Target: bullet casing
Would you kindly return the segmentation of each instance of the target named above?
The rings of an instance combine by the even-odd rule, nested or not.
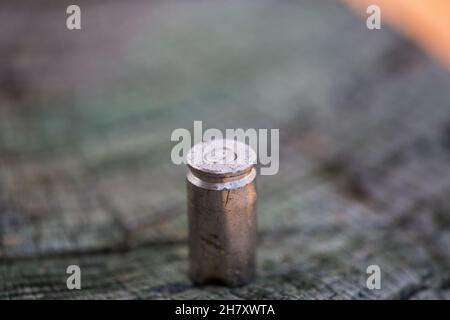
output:
[[[256,158],[253,151],[245,144],[240,144],[236,147],[236,142],[231,140],[221,140],[210,143],[203,143],[201,147],[197,145],[192,149],[188,158],[187,188],[188,196],[189,244],[190,276],[194,283],[199,284],[221,283],[230,286],[239,286],[249,282],[255,276],[256,240],[257,223],[256,218],[256,187],[255,183],[256,171],[255,167]],[[219,161],[226,160],[224,164]]]

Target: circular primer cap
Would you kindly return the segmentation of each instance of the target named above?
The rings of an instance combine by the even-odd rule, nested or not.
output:
[[[237,140],[221,139],[216,139],[211,141],[199,143],[192,147],[186,158],[188,166],[195,170],[205,174],[223,177],[230,177],[239,175],[248,171],[256,164],[256,154],[251,147]]]

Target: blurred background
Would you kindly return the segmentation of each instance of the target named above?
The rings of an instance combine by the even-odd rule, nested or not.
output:
[[[450,298],[450,70],[449,4],[444,0],[422,1],[369,1],[382,7],[382,30],[369,30],[366,26],[366,1],[244,1],[95,1],[80,0],[82,30],[66,30],[68,1],[0,1],[0,299],[30,298],[129,299],[155,298],[204,299],[228,298],[317,299],[401,299]],[[193,129],[193,120],[203,120],[203,128],[280,128],[280,170],[277,175],[258,177],[259,256],[257,281],[243,288],[193,287],[187,277],[187,230],[185,168],[171,163],[171,132],[177,128]],[[65,270],[70,263],[82,267],[82,290],[67,291]],[[366,289],[366,268],[373,263],[382,269],[382,290]]]

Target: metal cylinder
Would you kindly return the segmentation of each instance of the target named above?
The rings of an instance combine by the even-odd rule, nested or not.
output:
[[[188,154],[187,159],[188,170],[187,177],[189,234],[190,277],[195,284],[224,284],[230,286],[239,286],[247,283],[255,276],[256,240],[257,223],[256,218],[256,187],[255,183],[256,171],[256,154],[248,145],[234,140],[214,140],[212,141],[195,145]]]

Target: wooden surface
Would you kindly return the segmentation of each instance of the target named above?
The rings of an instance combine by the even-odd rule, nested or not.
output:
[[[226,2],[180,1],[163,2],[81,1],[83,30],[75,32],[65,30],[65,10],[67,2],[37,1],[1,4],[0,56],[0,298],[125,299],[271,298],[278,299],[381,299],[450,298],[450,73],[386,26],[380,31],[368,31],[364,22],[339,2],[310,0],[297,4],[291,1]],[[185,199],[185,169],[170,162],[171,132],[177,128],[192,129],[194,120],[202,120],[205,128],[280,128],[280,172],[275,176],[258,177],[258,214],[259,224],[258,279],[243,288],[193,287],[187,277],[187,219]],[[79,264],[82,272],[82,290],[67,291],[65,269],[70,264]],[[366,289],[366,267],[372,263],[382,267],[382,290]]]

